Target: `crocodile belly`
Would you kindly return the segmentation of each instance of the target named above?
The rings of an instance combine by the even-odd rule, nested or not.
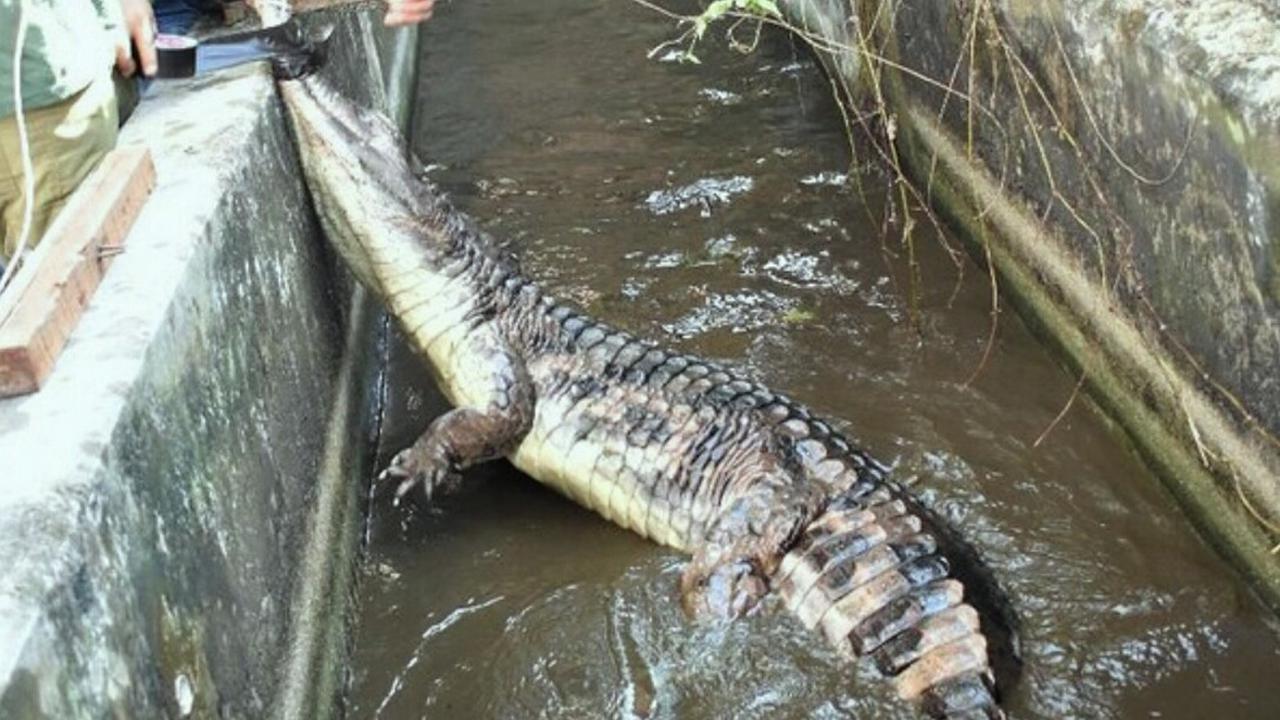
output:
[[[679,493],[670,493],[676,471],[670,458],[681,457],[685,436],[678,430],[690,412],[673,411],[662,400],[631,388],[611,386],[593,396],[568,388],[561,392],[539,395],[532,427],[510,459],[519,469],[618,525],[659,543],[689,551],[690,513]],[[664,415],[660,428],[653,419],[660,410]]]

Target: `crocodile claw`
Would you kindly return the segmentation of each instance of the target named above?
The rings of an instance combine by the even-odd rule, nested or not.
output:
[[[704,573],[696,562],[687,567],[681,583],[681,598],[686,613],[695,618],[706,620],[729,620],[754,614],[758,611],[761,599],[768,593],[768,583],[760,574],[754,563],[742,560],[720,563]]]
[[[378,476],[378,483],[398,482],[394,493],[396,506],[416,485],[421,485],[426,500],[430,501],[437,491],[451,489],[457,485],[461,475],[446,458],[423,452],[416,444],[396,454],[389,465]]]

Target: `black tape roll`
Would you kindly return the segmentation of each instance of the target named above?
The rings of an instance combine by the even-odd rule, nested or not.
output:
[[[186,78],[195,75],[198,40],[187,36],[167,34],[158,34],[156,38],[156,48],[158,64],[155,78],[166,79]]]

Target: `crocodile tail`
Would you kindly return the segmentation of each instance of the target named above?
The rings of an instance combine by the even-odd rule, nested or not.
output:
[[[916,703],[927,715],[937,718],[1004,718],[997,703],[987,644],[976,609],[964,602],[964,586],[951,576],[950,562],[939,551],[937,540],[907,503],[884,487],[857,499],[853,494],[837,497],[806,529],[797,544],[785,555],[772,582],[787,606],[808,628],[820,630],[839,649],[854,657],[869,657],[883,674],[893,677],[899,697]]]

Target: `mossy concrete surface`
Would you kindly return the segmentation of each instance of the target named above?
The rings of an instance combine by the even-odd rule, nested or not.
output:
[[[1266,0],[943,0],[789,0],[782,5],[790,20],[830,45],[821,55],[854,102],[892,128],[904,173],[934,206],[962,231],[979,261],[991,257],[1005,297],[1084,379],[1095,400],[1125,431],[1210,540],[1232,558],[1272,605],[1280,609],[1280,534],[1280,173],[1280,8]]]
[[[318,717],[334,709],[342,647],[359,499],[352,477],[366,473],[370,393],[366,311],[350,311],[350,284],[336,271],[309,206],[294,144],[267,68],[260,64],[151,88],[122,132],[122,144],[146,144],[153,154],[159,180],[126,244],[78,326],[45,389],[31,396],[0,402],[0,718]],[[397,40],[364,15],[339,15],[327,75],[360,101],[385,108],[385,88],[404,84],[411,68],[379,49],[417,41],[412,30]]]

